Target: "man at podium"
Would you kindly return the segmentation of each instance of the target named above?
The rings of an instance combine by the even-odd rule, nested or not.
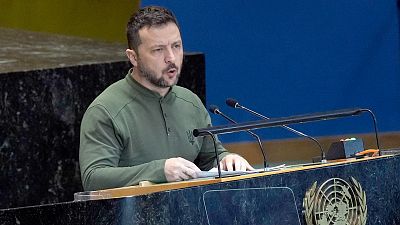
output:
[[[79,159],[83,186],[85,190],[96,190],[135,185],[142,181],[148,181],[157,183],[178,181],[195,178],[200,170],[208,170],[216,166],[213,140],[209,137],[195,138],[192,133],[193,129],[211,126],[210,116],[199,98],[189,90],[176,85],[179,78],[183,59],[183,45],[177,20],[170,10],[160,7],[153,6],[140,9],[132,15],[127,25],[128,48],[125,53],[133,66],[128,72],[125,78],[111,85],[96,98],[88,108],[84,115],[81,126]],[[221,169],[230,170],[254,170],[247,161],[239,155],[228,153],[217,139],[217,150],[219,154]]]

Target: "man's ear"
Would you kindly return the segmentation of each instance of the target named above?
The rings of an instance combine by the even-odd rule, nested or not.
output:
[[[137,66],[137,55],[135,51],[131,49],[126,49],[126,54],[132,65],[135,67]]]

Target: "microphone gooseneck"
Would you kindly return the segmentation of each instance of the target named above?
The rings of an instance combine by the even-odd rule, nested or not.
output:
[[[285,125],[282,125],[280,126],[300,136],[307,138],[311,140],[317,144],[321,152],[321,162],[325,163],[326,161],[327,163],[326,159],[325,152],[322,146],[318,140],[313,137],[312,137],[301,132]],[[267,120],[271,119],[270,118],[263,115],[245,107],[241,105],[240,105],[238,101],[232,98],[228,98],[227,100],[226,98],[226,104],[231,107],[235,108],[239,108],[251,113],[252,114],[263,119]]]
[[[249,130],[244,130],[251,135],[255,138],[256,138],[260,149],[263,156],[264,170],[267,168],[267,158],[262,144],[261,140],[258,135],[253,132]],[[209,111],[214,114],[220,115],[221,116],[227,120],[234,124],[237,124],[237,122],[228,116],[223,113],[219,110],[218,106],[214,105],[210,105],[209,107]]]
[[[368,109],[361,109],[362,112],[366,112],[370,114],[372,119],[374,128],[376,143],[378,151],[379,156],[383,155],[382,154],[380,148],[378,133],[377,126],[377,122],[376,117],[372,111]]]

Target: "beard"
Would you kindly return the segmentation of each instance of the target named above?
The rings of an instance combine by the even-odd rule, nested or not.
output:
[[[177,66],[173,63],[169,64],[165,69],[161,71],[161,74],[167,73],[169,69],[176,69],[177,71],[176,77],[175,81],[171,84],[170,83],[169,85],[162,75],[160,78],[157,78],[157,75],[155,71],[149,68],[148,68],[139,58],[137,67],[140,73],[140,75],[150,82],[152,84],[157,87],[163,88],[170,87],[177,84],[178,81],[180,76],[180,71]]]

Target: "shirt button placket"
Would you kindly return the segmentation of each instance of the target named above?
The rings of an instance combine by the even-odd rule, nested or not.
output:
[[[163,117],[167,133],[167,136],[170,136],[171,131],[171,127],[170,129],[169,124],[167,120],[167,113],[165,113],[163,105],[162,100],[159,101],[162,112]]]

